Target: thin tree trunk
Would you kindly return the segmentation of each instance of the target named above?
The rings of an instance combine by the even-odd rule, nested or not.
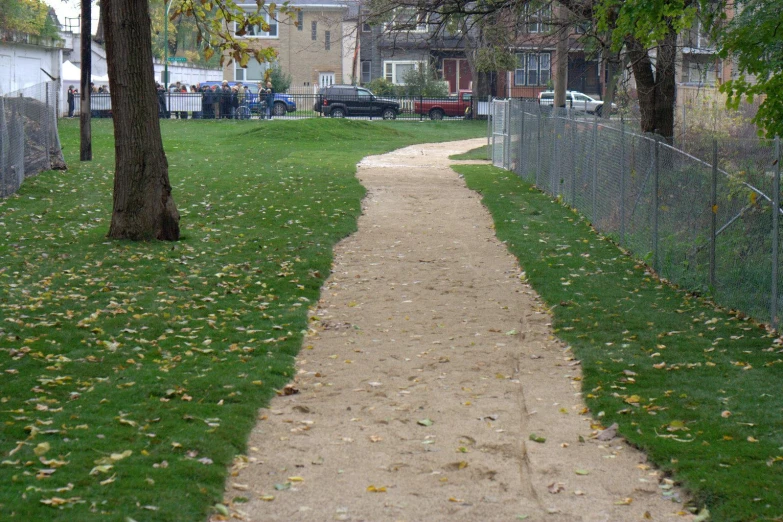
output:
[[[108,237],[116,239],[147,240],[156,239],[173,241],[179,239],[179,215],[171,193],[167,161],[162,144],[158,113],[158,107],[151,52],[150,20],[147,0],[103,0],[106,43],[115,140],[115,165],[113,214]]]
[[[568,19],[565,13],[565,8],[561,8],[560,24],[558,31],[556,49],[556,69],[554,81],[554,98],[553,103],[555,107],[566,107],[567,78],[568,72],[569,31]]]
[[[617,84],[621,70],[619,59],[615,54],[605,60],[605,66],[607,69],[607,74],[608,79],[605,87],[603,100],[604,102],[601,114],[602,118],[606,119],[610,119],[612,111],[611,108],[616,96],[616,90]]]

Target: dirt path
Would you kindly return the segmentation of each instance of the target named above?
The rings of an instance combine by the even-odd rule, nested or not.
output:
[[[680,504],[664,499],[658,473],[645,464],[645,456],[619,440],[599,441],[579,395],[579,365],[568,348],[550,335],[550,319],[504,246],[494,236],[491,219],[475,193],[449,168],[448,156],[483,145],[485,139],[443,144],[419,145],[363,160],[357,175],[368,190],[358,232],[337,245],[335,266],[312,318],[313,332],[298,358],[297,393],[276,398],[268,410],[262,410],[249,442],[250,454],[237,465],[227,484],[226,501],[245,496],[249,502],[230,504],[236,518],[257,521],[514,521],[518,520],[589,521],[683,520]],[[531,433],[547,441],[531,441]]]

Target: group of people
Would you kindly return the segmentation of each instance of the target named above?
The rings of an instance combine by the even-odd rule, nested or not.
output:
[[[249,119],[251,115],[250,104],[257,104],[260,119],[271,119],[274,102],[274,92],[271,82],[258,83],[258,98],[249,87],[238,81],[234,86],[230,86],[228,81],[224,80],[221,85],[194,85],[189,88],[179,82],[170,85],[169,94],[186,94],[195,95],[200,94],[200,111],[193,110],[193,100],[186,96],[176,97],[169,96],[167,101],[166,90],[162,84],[156,84],[159,104],[159,118],[172,118],[187,119],[189,111],[194,119]]]
[[[68,115],[69,119],[74,117],[76,98],[79,97],[79,92],[74,85],[70,85],[67,92]],[[93,94],[109,94],[109,90],[108,86],[104,85],[97,87],[91,81],[90,86],[90,92]],[[110,111],[91,111],[92,117],[108,117]]]

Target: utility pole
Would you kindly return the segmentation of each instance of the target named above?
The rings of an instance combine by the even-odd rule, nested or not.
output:
[[[164,87],[167,97],[168,95],[169,74],[168,71],[168,51],[169,49],[168,32],[169,10],[171,5],[171,0],[166,0],[165,8],[164,13]]]
[[[81,33],[80,37],[81,49],[81,71],[80,86],[81,90],[80,103],[80,161],[92,161],[91,134],[91,90],[90,86],[91,78],[91,0],[82,0],[81,5]]]

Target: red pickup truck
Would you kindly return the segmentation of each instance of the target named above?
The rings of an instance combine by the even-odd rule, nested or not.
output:
[[[427,114],[433,120],[441,120],[445,116],[464,116],[467,108],[471,105],[472,96],[472,92],[468,90],[461,90],[456,97],[432,99],[415,100],[414,111],[417,114]]]

